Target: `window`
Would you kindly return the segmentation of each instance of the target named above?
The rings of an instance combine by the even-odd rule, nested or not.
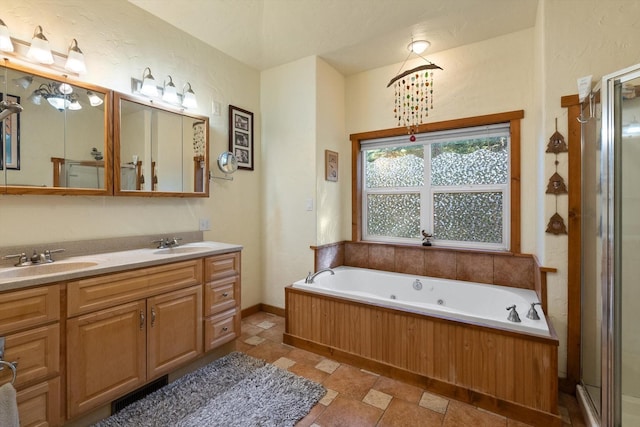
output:
[[[434,246],[519,251],[519,159],[514,166],[512,159],[519,155],[519,119],[474,126],[458,127],[447,121],[447,130],[437,130],[439,124],[432,125],[436,130],[416,134],[416,142],[410,142],[405,132],[401,135],[385,135],[379,138],[371,138],[375,133],[351,135],[358,151],[358,177],[354,176],[359,216],[355,222],[359,230],[354,230],[354,239],[394,243],[421,243],[423,230],[434,235]],[[470,119],[461,119],[459,124],[464,125]]]

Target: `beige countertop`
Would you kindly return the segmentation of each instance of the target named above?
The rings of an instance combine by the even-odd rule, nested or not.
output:
[[[69,257],[51,263],[27,266],[0,268],[0,291],[13,290],[51,283],[71,280],[98,275],[117,272],[144,267],[160,265],[175,262],[238,251],[242,250],[242,245],[208,241],[189,243],[168,249],[147,248]]]

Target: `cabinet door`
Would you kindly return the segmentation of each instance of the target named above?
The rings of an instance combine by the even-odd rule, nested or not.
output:
[[[60,378],[57,377],[46,382],[39,383],[31,387],[21,390],[17,392],[17,400],[20,423],[21,427],[48,427],[61,425],[60,408]]]
[[[16,333],[6,337],[5,360],[13,362],[17,362],[18,366],[15,387],[19,389],[23,387],[59,374],[60,334],[59,323],[53,324]],[[0,373],[0,384],[11,380],[11,369],[3,369]]]
[[[67,320],[67,396],[68,416],[72,417],[110,401],[144,384],[146,380],[145,360],[146,310],[145,300],[140,300]]]
[[[147,337],[148,355],[148,378],[152,379],[168,372],[201,354],[203,346],[202,325],[202,287],[198,285],[147,299],[148,317],[148,333]]]

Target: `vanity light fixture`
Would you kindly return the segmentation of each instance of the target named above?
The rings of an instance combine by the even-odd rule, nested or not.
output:
[[[9,30],[5,23],[0,19],[0,51],[9,52],[14,52],[14,47],[11,39]]]
[[[43,64],[53,64],[54,62],[53,56],[47,38],[44,36],[42,27],[38,25],[35,29],[29,50],[27,56],[31,59]]]
[[[87,96],[89,100],[91,106],[95,107],[100,105],[103,103],[103,99],[102,99],[93,92],[91,91],[87,91]]]
[[[82,109],[82,105],[79,102],[79,100],[77,94],[72,94],[70,98],[70,103],[68,107],[69,110],[78,110]]]
[[[78,41],[74,38],[71,43],[69,47],[67,60],[65,65],[65,69],[72,72],[79,74],[87,72],[86,67],[84,59],[84,55],[78,46]]]
[[[147,96],[154,97],[158,97],[158,89],[154,78],[149,67],[146,67],[143,72],[142,85],[140,89],[140,93]]]
[[[195,94],[191,87],[190,83],[187,82],[183,87],[182,104],[183,107],[189,109],[197,108],[197,102]],[[185,90],[188,86],[188,88],[185,92]]]
[[[12,81],[15,85],[24,88],[22,89],[27,89],[33,82],[33,76],[27,75],[28,76],[23,76],[18,78],[12,79]]]
[[[169,81],[164,83],[164,89],[162,97],[162,100],[166,102],[175,104],[179,103],[179,100],[176,87],[172,80],[172,78],[169,74],[168,77]]]

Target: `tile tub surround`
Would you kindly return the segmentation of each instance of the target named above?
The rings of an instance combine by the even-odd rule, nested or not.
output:
[[[315,251],[315,270],[342,265],[441,278],[469,281],[535,290],[546,312],[546,274],[556,270],[540,266],[535,256],[528,254],[517,254],[506,252],[475,251],[446,248],[364,242],[344,241],[310,248]]]
[[[261,358],[282,368],[321,383],[327,388],[327,394],[311,411],[306,417],[298,422],[297,427],[320,426],[324,427],[339,426],[421,426],[446,427],[475,426],[500,427],[531,427],[531,425],[481,409],[475,406],[427,391],[420,387],[382,375],[377,375],[349,364],[339,362],[312,352],[282,344],[282,335],[284,331],[284,318],[268,313],[260,312],[242,319],[242,336],[235,341],[235,348],[255,357]],[[559,401],[563,427],[584,427],[584,423],[576,399],[572,396],[561,393]],[[266,329],[258,326],[266,321],[275,325]],[[350,383],[356,391],[351,391]]]

